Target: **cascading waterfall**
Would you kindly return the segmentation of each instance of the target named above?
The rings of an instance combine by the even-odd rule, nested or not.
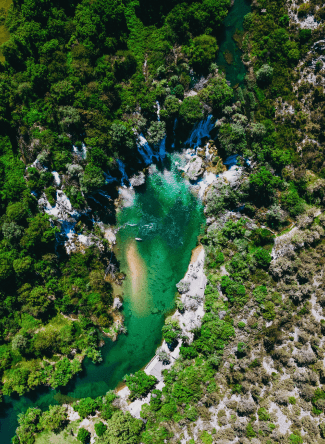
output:
[[[146,166],[147,166],[152,163],[153,159],[155,156],[148,142],[141,132],[138,141],[137,145],[138,151],[144,162]]]
[[[160,121],[160,105],[158,101],[156,101],[157,109],[157,120]]]
[[[166,152],[166,137],[163,138],[160,143],[157,152],[153,151],[145,137],[144,137],[142,133],[141,133],[138,139],[137,148],[140,155],[145,165],[147,166],[153,163],[154,160],[158,161],[157,162],[161,161],[165,158]]]
[[[112,176],[109,172],[104,172],[105,182],[105,184],[109,184],[117,181],[117,179]]]
[[[186,140],[185,145],[195,149],[201,145],[202,138],[209,137],[210,133],[214,127],[215,123],[212,119],[212,115],[209,115],[205,120],[201,120],[201,121],[194,125],[193,129],[188,139]]]
[[[163,140],[160,142],[159,149],[159,158],[161,161],[164,160],[164,159],[166,155],[166,135]]]
[[[178,120],[179,119],[175,118],[173,128],[173,139],[172,148],[176,147],[175,146],[176,136],[176,130],[178,122]]]
[[[125,171],[125,166],[123,162],[119,159],[118,158],[117,162],[119,170],[121,173],[122,174],[121,183],[122,186],[125,187],[128,185],[129,185],[129,179]]]
[[[87,148],[85,144],[83,143],[82,142],[82,146],[80,150],[77,146],[73,145],[73,152],[83,159],[86,159],[87,155]]]

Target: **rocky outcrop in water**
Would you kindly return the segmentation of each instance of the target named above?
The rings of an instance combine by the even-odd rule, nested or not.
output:
[[[144,184],[145,182],[145,174],[143,172],[139,172],[139,173],[132,176],[129,180],[131,185],[134,187],[140,186]]]
[[[201,157],[197,156],[196,156],[194,157],[193,157],[189,164],[189,165],[187,172],[188,179],[194,181],[196,180],[203,174],[204,170],[203,161]]]

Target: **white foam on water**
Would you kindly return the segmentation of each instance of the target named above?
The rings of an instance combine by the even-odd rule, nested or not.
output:
[[[73,146],[73,152],[77,155],[83,159],[86,159],[87,155],[87,148],[85,144],[83,142],[82,145],[81,149],[77,149],[79,148],[74,145]]]
[[[73,208],[69,199],[62,190],[58,190],[56,194],[56,204],[52,207],[48,201],[43,196],[39,201],[39,205],[43,206],[44,210],[48,215],[57,217],[62,220],[65,220],[70,217],[76,217],[81,214]]]
[[[158,101],[156,101],[157,109],[157,120],[160,121],[160,105]]]
[[[61,182],[59,174],[55,171],[52,171],[52,175],[54,176],[54,180],[57,186],[59,186]]]
[[[203,196],[205,191],[208,187],[210,185],[217,179],[218,175],[215,174],[211,172],[207,172],[205,171],[202,179],[198,182],[199,186],[199,191],[198,195],[201,199]]]

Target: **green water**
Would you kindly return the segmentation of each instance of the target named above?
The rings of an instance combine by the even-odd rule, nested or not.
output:
[[[225,71],[227,80],[231,82],[231,86],[235,86],[237,84],[242,84],[247,71],[241,60],[242,53],[233,38],[236,30],[243,31],[243,19],[245,15],[251,11],[251,5],[249,1],[245,0],[235,0],[234,4],[230,10],[224,22],[224,31],[222,35],[218,40],[219,50],[218,56],[216,61],[217,65]],[[232,63],[228,64],[225,58],[225,54],[226,52],[230,53],[232,57]]]
[[[196,245],[197,237],[204,222],[203,208],[199,200],[190,193],[189,188],[175,168],[172,167],[161,172],[157,172],[149,177],[143,190],[136,192],[133,205],[120,211],[118,215],[119,226],[125,226],[118,233],[116,253],[121,264],[121,270],[127,274],[127,279],[122,288],[124,301],[125,324],[129,334],[119,336],[116,342],[108,340],[102,349],[103,361],[100,365],[94,365],[89,360],[85,361],[85,369],[82,375],[74,380],[68,387],[60,391],[51,390],[35,393],[31,396],[25,396],[15,401],[6,396],[7,407],[12,407],[2,412],[7,416],[2,420],[1,443],[9,443],[17,425],[16,419],[18,413],[24,411],[30,406],[38,406],[45,410],[50,404],[73,401],[73,399],[90,396],[94,397],[105,394],[109,389],[114,389],[122,380],[124,375],[137,371],[149,362],[161,340],[161,330],[166,312],[174,308],[175,284],[185,275],[191,256],[191,251]],[[135,241],[134,237],[142,237],[142,242]],[[130,269],[127,258],[134,269]]]

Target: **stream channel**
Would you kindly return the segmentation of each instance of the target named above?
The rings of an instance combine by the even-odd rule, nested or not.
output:
[[[121,210],[118,215],[118,225],[124,227],[118,231],[116,253],[121,265],[121,270],[128,275],[122,289],[124,301],[123,311],[128,334],[119,336],[115,343],[108,339],[102,349],[103,362],[95,366],[87,357],[83,363],[83,372],[61,390],[45,388],[39,389],[19,398],[6,396],[0,411],[0,435],[2,444],[9,444],[17,426],[17,414],[26,411],[28,407],[36,406],[44,410],[51,404],[68,403],[82,397],[95,397],[103,395],[109,390],[116,388],[126,374],[133,373],[146,365],[154,355],[162,337],[161,331],[166,314],[173,309],[177,282],[183,278],[189,263],[192,249],[196,246],[196,240],[205,221],[201,202],[191,192],[189,187],[175,166],[174,155],[168,155],[163,164],[152,174],[148,176],[146,184],[136,191],[132,205]],[[240,58],[241,54],[232,38],[236,29],[242,30],[243,17],[250,11],[250,4],[245,0],[236,0],[225,21],[223,40],[218,42],[221,48],[216,62],[225,72],[232,86],[242,83],[246,72]],[[223,54],[227,51],[232,52],[233,64],[227,64]],[[142,242],[135,241],[135,237],[141,237]]]

